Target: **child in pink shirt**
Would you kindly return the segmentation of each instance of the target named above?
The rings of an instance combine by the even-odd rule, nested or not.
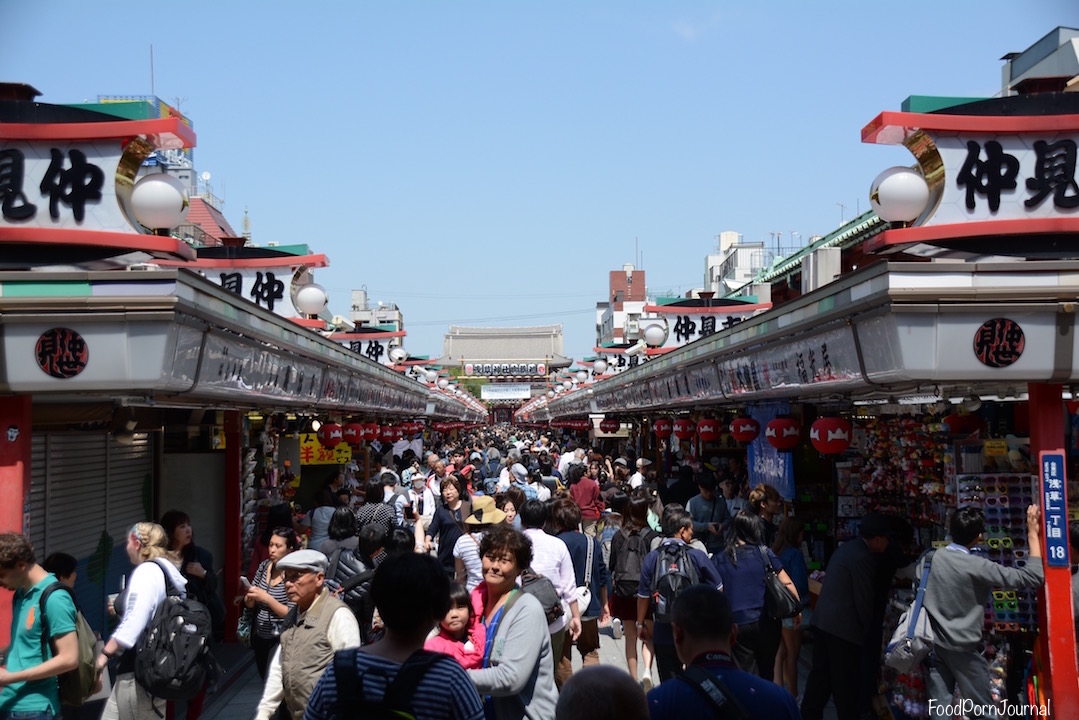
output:
[[[480,620],[483,613],[482,599],[478,593],[470,597],[466,589],[459,583],[451,583],[450,595],[451,605],[450,610],[441,621],[438,634],[428,639],[424,646],[424,650],[441,652],[449,655],[459,662],[464,669],[482,669],[486,640],[486,628]]]

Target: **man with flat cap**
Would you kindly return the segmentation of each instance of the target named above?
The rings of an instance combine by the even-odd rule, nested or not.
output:
[[[279,646],[270,662],[263,694],[258,706],[256,720],[270,720],[283,700],[288,716],[294,720],[301,720],[314,686],[339,650],[359,647],[361,643],[359,628],[354,615],[345,603],[332,596],[324,584],[329,559],[319,551],[305,549],[290,553],[278,561],[278,567],[282,569],[287,596],[295,605],[285,617]]]
[[[861,519],[858,537],[846,542],[836,549],[828,564],[812,622],[815,633],[811,671],[807,679],[801,707],[802,716],[807,720],[820,720],[829,697],[833,698],[838,720],[857,720],[863,645],[873,619],[874,595],[875,556],[885,552],[889,543],[890,525],[882,515],[871,512]]]

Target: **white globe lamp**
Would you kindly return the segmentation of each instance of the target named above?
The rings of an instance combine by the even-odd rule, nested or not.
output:
[[[579,370],[576,374],[576,378],[579,383],[583,383],[587,381],[588,377],[588,372],[584,370]]]
[[[925,209],[929,200],[929,188],[921,173],[908,167],[897,166],[886,169],[875,178],[871,186],[869,198],[872,208],[881,219],[890,222],[908,223],[916,219]]]
[[[316,316],[324,310],[328,302],[328,296],[324,288],[316,283],[310,283],[301,287],[296,293],[296,306],[302,313],[308,316]]]
[[[407,360],[410,354],[402,346],[395,346],[389,350],[389,359],[395,364],[401,363]]]
[[[131,207],[137,221],[149,230],[170,229],[182,224],[188,214],[189,202],[186,188],[180,180],[165,173],[155,173],[144,177],[135,184],[131,194]]]
[[[608,367],[608,362],[602,359],[594,361],[593,368],[594,375],[598,376],[603,374],[607,371]]]
[[[439,388],[444,390],[449,387],[450,383],[449,378],[440,378],[437,383]]]
[[[436,383],[438,379],[438,373],[433,370],[427,370],[424,375],[425,378],[428,383]]]
[[[649,325],[644,329],[643,336],[646,344],[651,347],[660,347],[666,342],[668,335],[668,331],[665,324],[654,323]]]
[[[571,389],[573,384],[570,380],[566,380],[562,382],[562,388],[567,391]]]
[[[555,391],[553,390],[548,390],[547,393],[547,397],[552,399],[555,395]]]

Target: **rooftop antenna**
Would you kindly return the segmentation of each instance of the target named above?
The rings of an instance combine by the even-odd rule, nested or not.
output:
[[[635,236],[635,261],[639,268],[639,263],[640,263],[639,259],[640,255],[639,250],[639,241],[637,236]]]
[[[251,228],[247,205],[245,206],[244,213],[243,226],[243,230],[242,234],[244,238],[249,242],[251,238]]]
[[[845,221],[845,211],[847,206],[840,202],[835,203],[841,208],[841,226]]]
[[[154,69],[153,46],[151,42],[150,47],[150,63],[151,85],[151,95],[156,96],[154,80]]]

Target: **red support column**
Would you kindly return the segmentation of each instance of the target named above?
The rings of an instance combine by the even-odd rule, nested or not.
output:
[[[1074,623],[1071,600],[1070,567],[1049,567],[1044,557],[1045,582],[1040,610],[1038,643],[1042,659],[1048,665],[1045,677],[1049,685],[1047,695],[1051,700],[1052,717],[1073,720],[1079,719],[1079,672],[1077,666]],[[1031,383],[1029,387],[1031,453],[1032,459],[1036,464],[1040,452],[1049,452],[1063,448],[1065,444],[1064,415],[1061,384]],[[1039,497],[1044,499],[1044,489],[1039,485]],[[1042,534],[1045,542],[1045,528],[1043,523]],[[1065,482],[1065,508],[1067,502]],[[1065,527],[1065,547],[1067,534]]]
[[[32,400],[29,395],[14,396],[0,396],[0,532],[24,532],[24,505],[29,501],[31,469]],[[0,647],[7,647],[10,642],[11,610],[11,592],[0,589]]]
[[[225,529],[224,538],[225,556],[223,565],[224,571],[224,593],[226,612],[226,641],[236,641],[236,629],[239,618],[239,607],[231,600],[241,594],[239,579],[241,574],[242,548],[243,439],[242,432],[243,420],[240,411],[228,410],[224,414],[225,450]]]

